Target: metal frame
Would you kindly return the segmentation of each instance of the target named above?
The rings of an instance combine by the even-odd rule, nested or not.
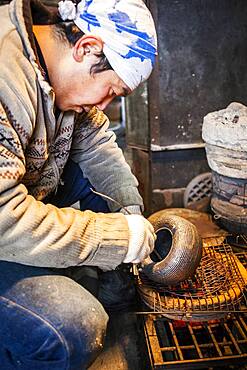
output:
[[[149,355],[150,363],[152,369],[184,369],[203,368],[213,366],[232,365],[246,362],[247,358],[247,335],[246,314],[233,314],[224,320],[214,320],[202,323],[192,323],[177,321],[172,321],[156,315],[144,315],[144,332]]]

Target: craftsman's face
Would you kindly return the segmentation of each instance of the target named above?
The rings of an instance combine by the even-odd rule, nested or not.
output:
[[[81,75],[75,74],[76,75],[71,74],[70,78],[64,78],[54,87],[56,99],[56,104],[62,111],[73,110],[79,113],[83,111],[89,111],[93,106],[97,106],[100,110],[104,110],[111,101],[117,96],[126,96],[128,92],[128,88],[117,75],[113,70],[107,70],[92,75],[89,73]]]
[[[99,58],[97,54],[102,46],[96,39],[90,40],[87,35],[82,41],[81,44],[78,44],[73,48],[72,53],[66,55],[64,59],[59,65],[52,77],[51,82],[55,92],[56,104],[63,111],[73,110],[79,113],[85,111],[89,111],[93,106],[97,106],[100,110],[104,110],[111,101],[117,96],[125,96],[129,94],[130,90],[112,69],[96,73],[91,73],[90,69],[95,63],[99,62]]]

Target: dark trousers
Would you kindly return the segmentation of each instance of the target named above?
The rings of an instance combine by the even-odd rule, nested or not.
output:
[[[20,369],[25,370],[78,370],[87,368],[102,348],[108,317],[103,307],[90,291],[87,285],[91,275],[78,268],[62,269],[53,269],[33,267],[10,262],[0,261],[0,368],[4,370]],[[109,212],[107,204],[100,196],[96,195],[90,190],[91,186],[88,180],[84,178],[81,170],[77,164],[69,161],[66,166],[62,177],[63,185],[59,186],[56,194],[45,201],[55,204],[59,207],[69,206],[79,201],[81,210],[89,209],[98,212]],[[70,279],[75,275],[78,279]],[[79,285],[75,280],[80,281]]]

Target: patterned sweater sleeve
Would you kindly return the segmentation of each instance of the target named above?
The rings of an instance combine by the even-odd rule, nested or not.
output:
[[[25,173],[25,146],[32,135],[32,129],[27,130],[25,134],[25,141],[21,140],[5,108],[0,103],[0,236],[0,259],[36,266],[53,267],[65,267],[82,264],[99,266],[104,269],[112,269],[122,262],[127,251],[128,243],[128,227],[125,218],[122,214],[96,214],[90,211],[83,212],[70,208],[59,209],[49,204],[44,204],[30,195],[22,180]]]
[[[96,190],[115,199],[120,204],[125,207],[132,206],[137,206],[143,209],[143,201],[138,190],[138,182],[136,178],[132,173],[130,167],[127,163],[121,150],[115,141],[116,137],[114,133],[108,129],[109,125],[109,121],[106,115],[95,107],[85,116],[81,115],[78,118],[72,148],[72,159],[79,164],[84,174],[89,180]],[[113,212],[119,210],[119,205],[108,200],[108,205]]]

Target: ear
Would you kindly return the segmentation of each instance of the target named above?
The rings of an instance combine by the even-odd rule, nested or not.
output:
[[[100,37],[92,35],[84,35],[78,40],[77,41],[73,47],[73,57],[75,61],[80,62],[82,61],[84,56],[90,54],[94,54],[92,55],[98,54],[102,51],[103,47],[103,42]]]

